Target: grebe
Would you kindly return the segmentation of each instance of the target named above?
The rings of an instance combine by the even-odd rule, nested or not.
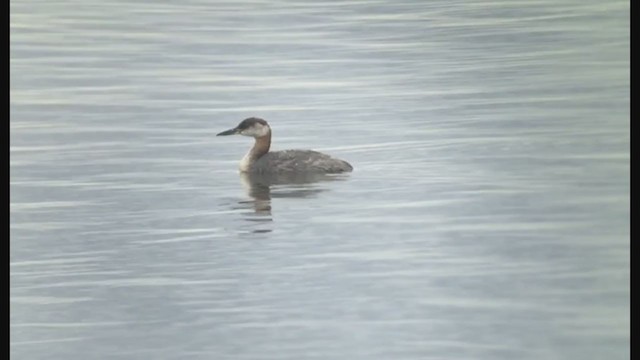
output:
[[[241,161],[239,168],[242,173],[272,174],[283,173],[314,173],[331,174],[349,172],[353,170],[352,166],[346,162],[312,150],[289,150],[269,152],[271,141],[271,128],[265,120],[254,117],[243,120],[236,128],[221,132],[217,136],[233,135],[237,134],[256,138],[254,145]]]

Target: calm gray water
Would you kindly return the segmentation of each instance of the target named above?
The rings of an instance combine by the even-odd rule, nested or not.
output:
[[[61,1],[11,0],[11,274],[11,357],[18,359],[629,359],[629,3],[625,1],[540,0],[494,1],[265,0],[243,1]],[[325,181],[256,187],[240,178],[236,165],[251,144],[251,138],[213,136],[252,115],[268,119],[274,130],[274,149],[313,148],[347,160],[356,168],[352,174]]]

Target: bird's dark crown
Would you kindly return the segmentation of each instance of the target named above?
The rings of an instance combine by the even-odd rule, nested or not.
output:
[[[268,123],[264,120],[260,118],[255,117],[251,117],[242,121],[237,127],[240,130],[244,130],[252,127],[256,125],[256,124],[260,124],[264,126],[268,126]]]

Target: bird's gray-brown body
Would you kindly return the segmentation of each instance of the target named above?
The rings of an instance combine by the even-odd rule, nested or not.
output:
[[[284,150],[282,151],[268,152],[257,159],[250,165],[249,171],[252,173],[266,174],[276,172],[294,172],[317,173],[331,174],[349,172],[353,170],[352,166],[347,162],[313,150]]]

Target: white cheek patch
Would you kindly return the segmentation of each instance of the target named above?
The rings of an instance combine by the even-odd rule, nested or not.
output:
[[[241,132],[241,134],[245,136],[256,137],[262,137],[267,135],[269,131],[268,127],[260,124],[256,124],[250,128],[246,129]]]

